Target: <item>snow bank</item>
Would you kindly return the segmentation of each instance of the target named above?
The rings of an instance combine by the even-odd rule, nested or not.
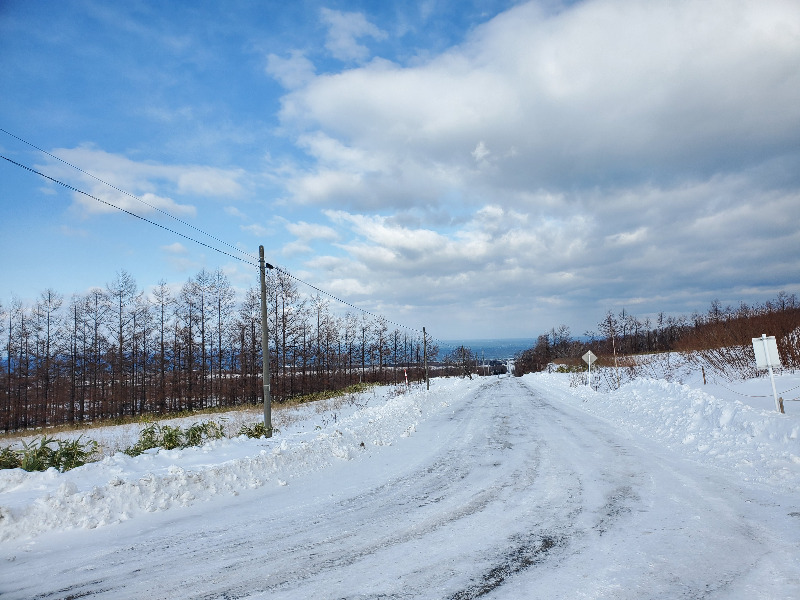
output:
[[[0,541],[28,539],[46,531],[76,528],[93,528],[130,519],[145,513],[192,505],[220,495],[235,495],[266,485],[289,485],[292,479],[343,461],[361,460],[415,433],[429,417],[446,409],[485,381],[439,379],[432,382],[431,390],[387,387],[363,393],[349,403],[304,405],[281,423],[279,434],[269,440],[241,438],[215,440],[201,447],[167,451],[149,451],[137,458],[118,453],[63,474],[53,469],[39,473],[28,473],[19,469],[0,471]],[[596,392],[584,386],[572,387],[570,374],[529,374],[521,380],[549,401],[563,402],[672,449],[693,460],[732,471],[745,480],[796,490],[800,485],[800,416],[756,408],[735,400],[722,399],[680,383],[651,379],[636,379],[611,392]],[[119,443],[120,431],[109,428],[107,440],[97,439],[107,447]]]
[[[530,387],[546,394],[549,400],[558,399],[602,418],[627,431],[632,431],[665,445],[692,459],[717,467],[738,471],[747,480],[780,486],[788,490],[800,487],[800,417],[751,407],[737,400],[721,399],[683,384],[651,379],[634,380],[611,392],[597,392],[585,386],[571,387],[569,374],[526,374],[522,379]]]
[[[298,418],[271,439],[249,439],[245,437],[212,441],[201,447],[166,451],[151,450],[135,458],[119,453],[64,473],[51,469],[45,472],[28,473],[19,469],[0,471],[0,541],[31,537],[48,530],[96,527],[126,520],[139,514],[190,505],[218,494],[232,495],[268,484],[285,485],[295,476],[322,469],[338,460],[353,460],[381,446],[386,446],[412,434],[427,416],[447,406],[445,401],[469,390],[469,383],[458,380],[439,380],[428,393],[424,389],[380,388],[380,392],[365,392],[356,402],[334,413],[317,413],[312,406],[305,407],[305,418]]]

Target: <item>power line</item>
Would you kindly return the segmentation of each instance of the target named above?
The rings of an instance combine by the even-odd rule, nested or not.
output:
[[[259,259],[253,255],[248,253],[181,219],[162,209],[147,202],[141,198],[124,190],[65,160],[4,129],[0,128],[0,131],[25,144],[47,155],[113,189],[165,215],[194,230],[207,236],[215,241],[227,246],[246,256],[256,261]]]
[[[302,284],[307,286],[320,293],[344,305],[360,311],[377,319],[383,319],[389,324],[406,329],[423,333],[420,329],[415,328],[391,321],[382,315],[378,315],[344,300],[314,285],[304,281],[293,275],[287,271],[278,267],[274,267],[275,270],[286,275]]]
[[[129,215],[174,234],[230,257],[252,265],[258,268],[258,264],[250,262],[196,239],[167,227],[121,207],[106,201],[48,175],[13,160],[1,154],[0,158],[23,169],[49,180],[70,190],[79,193],[108,206],[119,210]]]
[[[74,192],[81,194],[98,202],[121,211],[131,216],[171,233],[254,267],[259,268],[258,264],[220,249],[137,214],[131,211],[97,197],[82,190],[3,155],[0,155],[1,158],[12,164],[55,183]],[[295,276],[282,268],[274,267],[275,270],[306,286],[344,305],[392,325],[407,330],[422,333],[422,330],[389,320],[382,316],[355,305]],[[0,130],[40,151],[59,160],[85,174],[128,196],[136,199],[211,238],[235,249],[246,256],[254,257],[230,244],[219,239],[143,201],[137,197],[108,183],[73,165],[15,136],[4,130]]]

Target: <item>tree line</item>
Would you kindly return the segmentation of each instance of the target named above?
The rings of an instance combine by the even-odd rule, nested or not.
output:
[[[238,301],[231,283],[221,270],[210,271],[203,269],[175,291],[163,280],[148,293],[143,292],[129,273],[121,270],[110,283],[67,298],[53,289],[46,289],[30,306],[13,297],[8,307],[0,306],[0,364],[3,380],[0,386],[0,428],[11,431],[64,423],[79,423],[149,414],[162,414],[263,402],[260,291],[250,287]],[[267,289],[271,396],[278,402],[324,390],[342,389],[357,382],[399,383],[409,377],[410,381],[423,379],[423,335],[391,328],[385,319],[361,313],[336,314],[327,298],[303,295],[289,274],[277,269],[268,273]],[[429,337],[427,347],[429,360],[439,352]]]
[[[538,337],[535,346],[519,354],[515,361],[515,373],[519,375],[544,370],[553,360],[582,367],[581,356],[590,349],[608,365],[612,356],[646,354],[675,351],[682,352],[724,375],[753,376],[756,372],[752,349],[752,338],[760,337],[762,333],[775,336],[783,367],[793,369],[800,368],[800,302],[795,294],[779,292],[776,298],[750,305],[743,302],[736,306],[725,305],[714,299],[705,313],[695,312],[688,316],[676,316],[659,313],[655,318],[647,317],[640,319],[625,309],[616,314],[609,310],[598,324],[596,332],[586,332],[581,339],[573,338],[567,325],[561,325]]]

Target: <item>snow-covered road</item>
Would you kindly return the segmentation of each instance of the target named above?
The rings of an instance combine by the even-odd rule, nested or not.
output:
[[[484,378],[478,381],[445,383],[390,402],[410,402],[414,410],[393,413],[401,420],[414,412],[413,422],[393,425],[400,434],[376,442],[375,427],[382,414],[379,410],[365,420],[361,409],[324,431],[304,433],[304,452],[315,453],[313,439],[339,434],[349,449],[338,458],[270,478],[262,485],[228,489],[186,506],[134,513],[128,520],[93,529],[53,527],[29,539],[8,539],[0,545],[0,597],[5,598],[325,598],[411,598],[456,599],[480,598],[800,598],[800,500],[790,485],[777,488],[744,479],[739,471],[713,467],[559,399],[546,379]],[[275,448],[282,443],[278,436],[251,448]],[[291,456],[294,445],[283,442],[283,454]],[[202,467],[226,470],[225,463]]]

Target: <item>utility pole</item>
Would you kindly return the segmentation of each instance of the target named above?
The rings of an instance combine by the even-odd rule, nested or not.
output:
[[[423,347],[424,365],[426,385],[426,389],[429,390],[430,386],[428,374],[427,353],[427,339],[426,330],[424,326],[422,330],[423,332]]]
[[[270,269],[275,268],[270,264],[264,262],[264,248],[261,244],[259,247],[259,260],[260,276],[261,298],[262,340],[262,369],[264,404],[264,424],[266,432],[266,437],[272,437],[273,429],[272,427],[271,416],[270,378],[269,363],[269,345],[267,315],[265,266]]]

